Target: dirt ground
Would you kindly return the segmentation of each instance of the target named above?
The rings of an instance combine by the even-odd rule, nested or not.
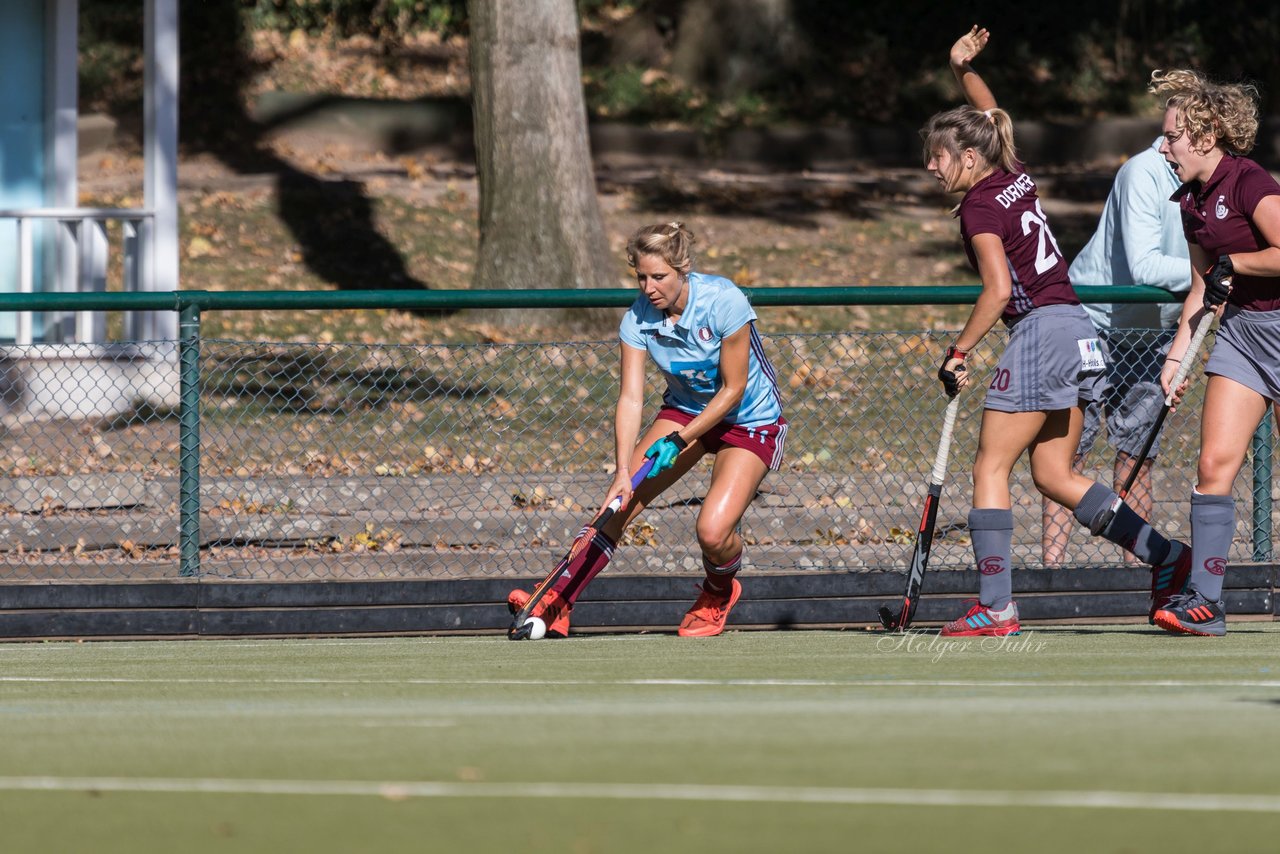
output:
[[[178,170],[182,218],[182,287],[214,290],[386,287],[376,272],[431,288],[469,289],[475,259],[478,188],[473,164],[422,156],[394,157],[321,134],[305,132],[275,136],[266,144],[277,170],[241,171],[207,153],[184,157]],[[698,236],[698,269],[731,277],[741,286],[955,285],[977,283],[964,261],[951,204],[923,170],[860,170],[855,173],[748,173],[706,168],[664,169],[640,166],[598,170],[599,199],[608,237],[618,262],[610,288],[630,285],[622,253],[628,233],[650,221],[685,220]],[[854,306],[834,309],[769,309],[761,316],[775,330],[949,328],[963,323],[963,309],[957,307],[885,308]],[[127,206],[140,204],[142,161],[123,144],[81,159],[81,196],[84,203]],[[364,341],[372,330],[405,341],[522,338],[520,331],[487,329],[483,316],[441,322],[418,318],[389,326],[380,319],[367,330],[358,322],[335,323],[334,334],[348,333]],[[1054,196],[1055,175],[1039,176],[1045,204],[1064,254],[1072,258],[1093,230],[1103,199]],[[306,330],[269,315],[228,319],[220,333],[293,338]],[[370,211],[370,232],[346,246],[340,263],[323,257],[323,244],[344,239],[355,216],[343,210]],[[322,235],[326,210],[333,221],[332,238]],[[361,260],[360,252],[376,250],[386,257]]]
[[[278,131],[250,140],[255,156],[212,156],[187,142],[180,164],[182,287],[212,290],[412,287],[469,289],[475,261],[478,190],[474,165],[435,150],[390,156],[360,137],[311,130]],[[630,286],[622,252],[628,233],[649,222],[684,219],[699,237],[697,268],[730,277],[742,286],[857,285],[948,285],[977,283],[964,261],[950,200],[921,168],[809,172],[729,171],[714,164],[683,168],[659,167],[628,156],[624,165],[597,168],[600,205],[616,265],[610,287]],[[296,33],[255,32],[251,48],[255,75],[246,94],[246,116],[267,92],[309,92],[402,103],[418,98],[464,98],[469,90],[466,42],[460,37],[413,36],[389,56],[367,39]],[[1034,171],[1059,244],[1070,259],[1092,231],[1115,164]],[[421,342],[525,337],[521,329],[495,328],[475,312],[442,320],[365,312],[364,317],[329,318],[318,332],[340,339]],[[895,328],[948,328],[963,323],[962,307],[766,309],[761,320],[776,331]],[[129,207],[141,205],[143,164],[135,137],[124,129],[109,148],[82,157],[80,171],[82,203]],[[289,340],[317,334],[316,324],[270,313],[248,317],[212,318],[207,333]]]

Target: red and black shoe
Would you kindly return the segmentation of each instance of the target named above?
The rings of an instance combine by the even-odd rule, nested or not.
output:
[[[1149,623],[1154,625],[1157,612],[1167,607],[1173,598],[1183,593],[1190,577],[1192,552],[1189,546],[1179,541],[1171,541],[1170,550],[1163,563],[1152,566],[1151,599],[1149,614]]]
[[[940,632],[942,636],[956,637],[975,636],[988,636],[1001,637],[1020,633],[1020,625],[1016,603],[1011,602],[1002,611],[994,611],[975,600],[969,600],[975,602],[964,616],[943,626]]]
[[[1223,601],[1209,601],[1194,588],[1189,588],[1186,592],[1173,598],[1166,606],[1155,613],[1154,618],[1155,624],[1172,633],[1176,633],[1220,637],[1226,634],[1226,622]]]

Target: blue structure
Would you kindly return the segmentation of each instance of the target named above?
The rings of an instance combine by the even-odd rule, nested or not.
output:
[[[42,0],[9,0],[0,6],[0,55],[5,83],[0,89],[0,209],[44,208],[55,204],[46,181],[47,124],[45,119],[46,5]],[[0,230],[0,258],[18,258],[17,231],[11,227]],[[18,291],[18,270],[16,265],[0,265],[0,292]],[[16,316],[3,313],[0,317],[0,340],[14,340]]]
[[[4,0],[0,5],[0,175],[0,292],[103,290],[111,251],[106,224],[119,221],[125,239],[114,250],[122,253],[126,290],[174,290],[178,288],[177,150],[178,0],[140,0],[145,11],[144,207],[122,210],[80,208],[77,179],[78,45],[79,0]],[[104,345],[106,325],[101,315],[85,312],[74,315],[0,314],[0,341],[22,346],[72,343]],[[178,332],[171,313],[135,313],[126,320],[126,339],[175,341]]]

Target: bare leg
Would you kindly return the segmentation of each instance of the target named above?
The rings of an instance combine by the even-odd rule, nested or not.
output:
[[[1070,510],[1042,495],[1042,561],[1047,566],[1061,565],[1075,520]],[[1084,457],[1076,455],[1073,461],[1072,470],[1077,474],[1083,474]]]
[[[1220,600],[1224,582],[1224,575],[1235,530],[1236,511],[1232,488],[1245,459],[1252,436],[1267,410],[1269,401],[1244,385],[1220,375],[1211,375],[1207,381],[1202,416],[1202,431],[1197,484],[1191,499],[1192,557],[1189,585],[1210,602]]]
[[[1081,410],[1077,407],[1058,411],[1009,413],[985,410],[974,474],[974,507],[1010,509],[1009,482],[1013,466],[1024,450],[1030,450],[1032,474],[1038,490],[1045,496],[1073,510],[1093,482],[1073,470],[1074,451],[1078,444],[1083,418]]]
[[[742,518],[769,469],[760,458],[748,450],[734,447],[724,447],[717,453],[709,488],[699,514],[696,528],[699,545],[705,558],[718,565],[726,564],[742,553],[743,544],[737,529]]]
[[[1045,424],[1046,413],[1040,412],[1007,413],[988,409],[984,411],[973,475],[973,506],[977,508],[1010,509],[1011,503],[1009,484],[1012,469],[1017,460],[1030,445]]]
[[[1196,490],[1202,494],[1227,496],[1231,494],[1234,482],[1244,462],[1252,436],[1266,411],[1267,401],[1251,389],[1225,377],[1214,375],[1208,379],[1202,413],[1202,431]]]
[[[1012,608],[1012,586],[1011,565],[1013,522],[1009,484],[1012,468],[1023,452],[1043,429],[1046,422],[1046,412],[1006,413],[988,409],[984,411],[978,454],[974,468],[974,501],[968,519],[975,565],[979,568],[979,603],[999,614],[996,620],[1016,619],[1016,610]],[[947,630],[957,630],[958,626],[949,625]]]

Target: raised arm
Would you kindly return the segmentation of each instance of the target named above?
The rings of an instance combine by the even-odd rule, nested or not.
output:
[[[989,30],[974,25],[969,32],[959,38],[950,50],[950,62],[951,68],[965,95],[967,102],[976,109],[985,111],[996,107],[997,103],[994,95],[978,73],[971,66],[971,61],[985,48],[990,36]]]

